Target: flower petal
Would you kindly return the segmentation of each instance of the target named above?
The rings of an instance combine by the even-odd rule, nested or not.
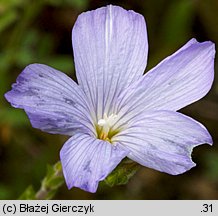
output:
[[[129,123],[129,128],[128,128],[113,138],[113,142],[118,142],[131,151],[128,157],[142,165],[164,172],[175,175],[185,172],[195,166],[191,158],[191,153],[194,146],[206,143],[212,144],[212,139],[206,128],[201,124],[191,118],[179,113],[171,111],[154,111],[139,116]]]
[[[150,110],[169,110],[176,111],[198,100],[207,94],[211,87],[214,77],[214,62],[215,48],[213,42],[207,42],[199,43],[193,39],[187,43],[187,44],[174,54],[164,60],[154,68],[144,75],[144,76],[139,82],[135,83],[127,89],[121,94],[118,106],[118,110],[124,114],[128,113],[137,114],[141,111]]]
[[[96,116],[98,120],[102,118],[104,113],[110,114],[113,113],[113,104],[115,99],[120,93],[122,89],[128,86],[134,81],[139,79],[142,75],[146,66],[148,45],[147,40],[147,34],[145,21],[143,16],[132,11],[126,11],[120,7],[110,5],[96,10],[83,13],[79,16],[74,26],[72,33],[72,38],[75,63],[78,81],[89,97],[90,101],[96,109]]]
[[[58,133],[70,135],[74,134],[74,129],[84,129],[93,134],[94,128],[92,124],[88,106],[83,92],[76,83],[65,74],[45,65],[37,64],[33,64],[26,67],[18,77],[16,83],[12,85],[13,89],[5,94],[6,99],[15,107],[24,109],[28,115],[33,126],[47,132],[54,133]]]
[[[73,187],[78,187],[86,191],[92,192],[96,192],[98,186],[98,182],[104,179],[118,164],[127,154],[127,151],[123,150],[119,145],[113,145],[108,142],[103,141],[90,136],[85,134],[78,133],[72,137],[65,143],[60,152],[60,156],[64,175],[68,188],[70,189]]]

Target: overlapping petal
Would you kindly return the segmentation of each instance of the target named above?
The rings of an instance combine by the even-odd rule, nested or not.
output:
[[[128,157],[142,165],[164,172],[175,175],[182,173],[195,166],[191,158],[191,154],[193,147],[205,143],[212,144],[212,139],[206,128],[201,124],[192,119],[191,118],[179,113],[171,111],[154,111],[152,112],[148,112],[140,115],[131,122],[129,122],[128,128],[123,131],[113,138],[113,142],[118,142],[130,150]]]
[[[192,160],[191,155],[193,147],[205,143],[212,144],[212,138],[204,126],[192,119],[175,111],[201,98],[210,90],[214,76],[214,62],[215,48],[212,42],[198,43],[195,39],[191,40],[175,53],[167,58],[143,76],[147,61],[147,53],[148,49],[146,25],[143,16],[132,11],[127,11],[117,6],[110,5],[96,10],[83,13],[78,17],[72,32],[72,38],[78,85],[66,75],[50,67],[39,64],[28,65],[19,76],[11,91],[4,96],[14,107],[24,109],[28,115],[33,126],[47,132],[66,134],[72,136],[61,149],[60,154],[64,175],[68,188],[77,187],[90,192],[96,192],[99,181],[103,180],[118,164],[125,156],[145,166],[174,175],[182,173],[196,165]],[[110,139],[112,143],[97,138]],[[99,130],[104,135],[98,136]],[[100,122],[105,122],[101,126]]]
[[[97,119],[102,118],[104,113],[110,115],[113,111],[114,102],[123,89],[128,86],[133,82],[139,79],[142,75],[146,66],[148,45],[147,40],[147,34],[145,21],[143,16],[132,11],[127,11],[121,8],[121,7],[109,5],[109,6],[100,8],[96,10],[83,13],[79,16],[74,26],[72,33],[72,38],[74,54],[74,58],[78,81],[88,96],[96,111]]]
[[[117,106],[117,110],[124,115],[128,114],[130,118],[140,112],[151,110],[170,110],[175,111],[200,99],[210,90],[214,77],[214,64],[215,48],[213,42],[208,42],[198,43],[196,40],[192,39],[177,52],[164,60],[159,64],[143,76],[143,77],[140,81],[135,83],[127,89],[126,89],[124,93],[120,95],[119,101]]]
[[[65,143],[60,152],[60,156],[63,168],[63,171],[68,188],[77,187],[90,192],[95,192],[98,186],[98,182],[104,179],[119,163],[129,152],[118,145],[112,145],[108,142],[94,138],[88,135],[78,133],[72,137]]]
[[[85,96],[83,92],[75,82],[63,73],[45,65],[39,64],[32,64],[25,68],[22,73],[18,77],[16,82],[13,86],[12,90],[5,94],[6,99],[15,107],[24,109],[28,115],[33,126],[47,132],[71,135],[77,130],[85,130],[87,133],[94,134],[94,128],[92,123],[88,104],[87,104]]]

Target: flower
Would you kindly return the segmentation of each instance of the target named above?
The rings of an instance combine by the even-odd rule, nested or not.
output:
[[[77,187],[90,192],[95,192],[98,186],[98,182],[106,178],[109,173],[118,165],[123,158],[127,157],[145,166],[174,175],[180,174],[192,168],[195,164],[190,157],[193,147],[205,143],[212,144],[212,139],[208,131],[203,125],[189,117],[176,111],[198,100],[207,94],[211,87],[214,77],[214,62],[215,48],[213,43],[208,41],[200,43],[192,39],[176,52],[168,57],[147,73],[143,75],[146,66],[148,49],[146,25],[143,16],[133,11],[127,11],[120,7],[111,5],[83,13],[78,18],[72,30],[72,39],[78,84],[63,73],[45,65],[39,64],[32,64],[26,67],[18,77],[11,91],[7,92],[5,96],[12,106],[24,109],[30,119],[32,126],[46,132],[64,134],[71,136],[61,149],[60,154],[64,175],[68,188]]]

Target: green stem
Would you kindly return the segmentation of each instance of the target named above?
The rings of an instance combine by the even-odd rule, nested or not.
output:
[[[43,180],[41,186],[41,187],[38,191],[35,196],[36,199],[44,200],[45,199],[51,199],[55,194],[58,188],[62,186],[64,182],[64,180],[61,166],[60,162],[57,162],[52,168],[52,170],[50,169],[51,167],[48,167],[48,171],[46,176]]]
[[[40,189],[36,192],[34,190],[32,186],[29,186],[19,198],[20,199],[26,199],[24,200],[31,199],[41,199],[45,200],[52,199],[60,187],[64,184],[64,180],[62,172],[62,169],[60,161],[53,166],[48,165],[46,175],[42,181]]]
[[[20,199],[43,199],[45,200],[52,199],[58,190],[64,183],[64,179],[62,171],[62,167],[60,161],[53,166],[48,165],[46,175],[42,181],[40,189],[36,192],[34,190],[32,186],[28,187],[24,192],[19,198]],[[111,172],[106,179],[100,184],[104,185],[113,186],[127,184],[129,180],[136,172],[139,169],[140,165],[128,159],[124,159],[116,168],[116,169]]]

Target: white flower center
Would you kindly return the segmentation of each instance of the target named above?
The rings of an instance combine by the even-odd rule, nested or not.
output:
[[[100,136],[99,138],[104,140],[108,138],[108,134],[111,128],[115,122],[117,118],[117,115],[113,114],[112,114],[109,116],[106,115],[108,114],[104,114],[103,119],[100,119],[97,124],[101,127]]]

